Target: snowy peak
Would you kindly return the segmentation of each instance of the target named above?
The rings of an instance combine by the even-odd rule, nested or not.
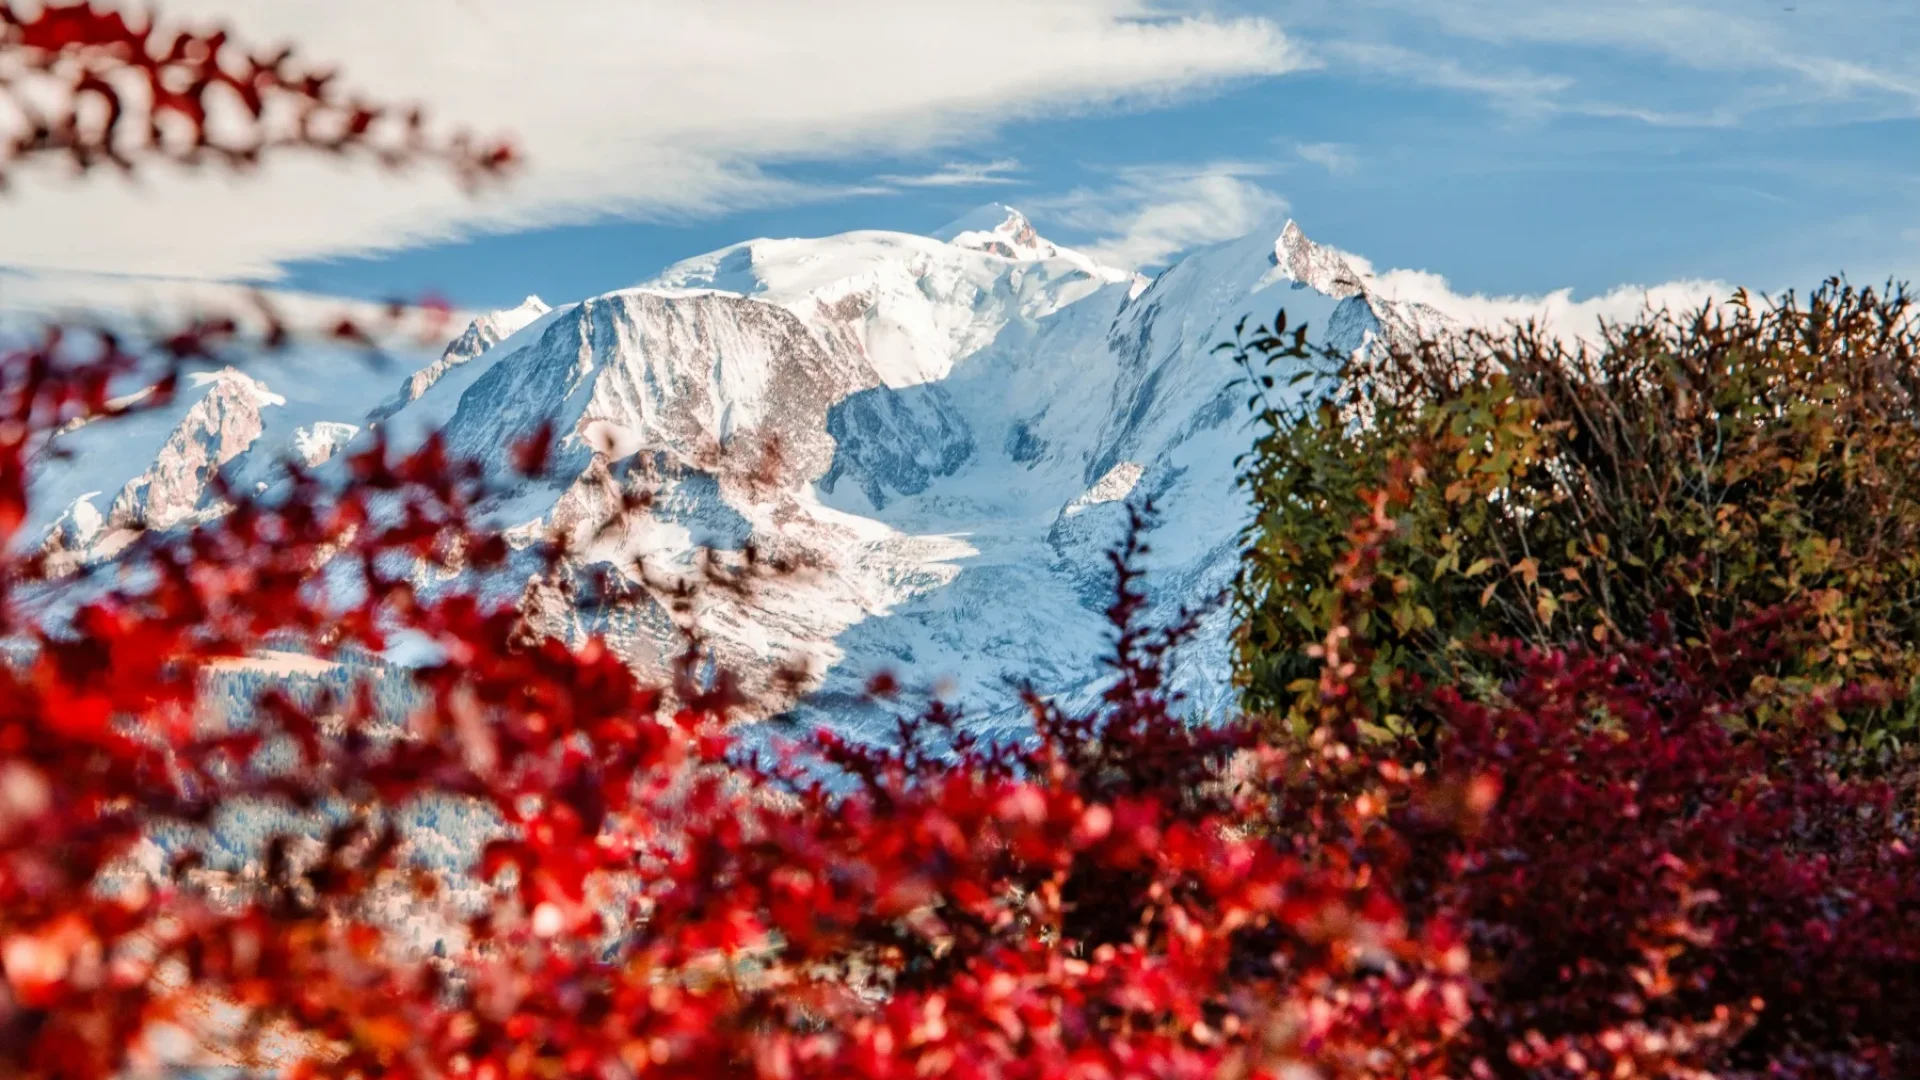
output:
[[[517,307],[489,312],[474,319],[462,334],[449,343],[438,360],[409,376],[397,395],[375,410],[371,418],[376,421],[387,418],[408,404],[418,400],[450,371],[478,357],[551,311],[550,306],[536,296],[530,295]]]
[[[107,530],[107,519],[93,502],[103,493],[95,491],[78,496],[54,521],[41,542],[41,552],[49,557],[49,572],[56,577],[63,576],[84,563]]]
[[[196,375],[190,385],[207,390],[165,440],[150,468],[129,482],[114,499],[107,517],[116,526],[169,528],[186,520],[201,508],[214,473],[253,446],[265,428],[262,409],[285,405],[285,399],[270,392],[265,385],[231,367],[215,373]]]
[[[1307,237],[1296,221],[1289,219],[1274,246],[1274,262],[1284,276],[1298,284],[1338,299],[1359,295],[1366,291],[1360,275],[1339,251],[1316,243]]]
[[[477,317],[462,334],[451,342],[443,353],[442,360],[451,365],[461,363],[474,358],[549,312],[552,308],[536,296],[529,296],[519,305],[512,308],[493,311]]]
[[[1102,282],[1132,282],[1137,294],[1141,281],[1140,276],[1126,270],[1100,264],[1080,252],[1060,246],[1041,236],[1023,213],[1005,204],[990,203],[956,219],[931,235],[952,247],[979,252],[1018,262],[1063,261]]]
[[[545,303],[539,296],[530,294],[517,307],[501,312],[495,312],[495,316],[525,316],[522,325],[551,310],[551,306]]]
[[[831,352],[850,349],[861,354],[886,384],[903,387],[942,378],[960,361],[992,343],[1009,326],[1028,326],[1130,276],[1033,236],[1025,255],[1008,255],[931,237],[882,231],[863,231],[822,238],[754,240],[678,263],[638,288],[666,296],[720,292],[780,305],[800,318]],[[1005,236],[992,242],[1008,245],[1032,227],[996,212],[984,224],[1009,227]],[[961,228],[955,238],[976,231],[983,239],[1000,234]],[[977,219],[972,215],[955,224],[964,226]]]
[[[994,202],[971,212],[935,232],[934,236],[955,246],[987,252],[1011,259],[1043,259],[1060,257],[1061,249],[1039,235],[1030,222],[1019,210]]]
[[[1377,290],[1378,283],[1365,261],[1309,239],[1295,221],[1289,219],[1275,243],[1273,252],[1274,276],[1292,281],[1297,288],[1306,288],[1344,301],[1334,315],[1331,340],[1353,347],[1372,347],[1377,344],[1392,348],[1411,349],[1421,341],[1447,336],[1462,329],[1459,321],[1431,305],[1391,298]]]
[[[458,455],[501,464],[503,450],[549,422],[564,442],[624,459],[645,448],[689,461],[710,456],[739,440],[776,434],[799,470],[824,471],[832,448],[824,432],[828,405],[878,381],[861,356],[829,353],[797,317],[780,306],[724,293],[669,295],[631,288],[587,300],[556,316],[535,340],[494,361],[465,392],[445,429],[449,447]]]
[[[1009,226],[1016,230],[1023,227],[1030,229],[1031,225],[1020,211],[1003,203],[993,202],[975,208],[927,235],[944,242],[952,242],[963,234],[981,232],[992,232]]]

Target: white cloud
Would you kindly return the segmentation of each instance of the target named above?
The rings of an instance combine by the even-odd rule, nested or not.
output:
[[[0,268],[0,345],[37,337],[52,325],[71,331],[112,326],[134,344],[154,341],[198,318],[233,318],[241,336],[228,347],[216,347],[214,365],[232,363],[280,387],[276,372],[318,364],[351,369],[328,371],[329,376],[354,380],[369,378],[390,389],[406,374],[437,356],[478,312],[458,309],[397,308],[339,297],[272,289],[260,290],[205,280],[148,278],[66,272],[18,272]],[[334,330],[344,318],[379,345],[375,353],[352,346],[335,346]],[[255,347],[269,327],[268,314],[289,337],[287,351],[266,351]],[[159,371],[144,366],[117,383],[132,390]],[[309,381],[316,390],[326,383]]]
[[[1649,285],[1622,284],[1597,295],[1576,299],[1572,289],[1561,289],[1542,294],[1496,295],[1457,292],[1445,276],[1431,271],[1399,268],[1380,271],[1366,257],[1342,250],[1339,254],[1373,294],[1390,301],[1428,306],[1464,327],[1495,331],[1530,322],[1569,341],[1592,337],[1602,325],[1632,321],[1650,310],[1686,314],[1709,302],[1722,303],[1734,293],[1735,285],[1716,280],[1684,279]]]
[[[1745,0],[1592,0],[1577,4],[1514,0],[1279,0],[1256,5],[1274,11],[1336,70],[1343,68],[1486,96],[1502,108],[1636,118],[1653,123],[1725,126],[1769,110],[1791,110],[1845,103],[1870,116],[1920,116],[1920,74],[1912,44],[1920,38],[1920,6],[1905,4],[1848,5],[1845,11],[1806,0],[1799,4]],[[1595,49],[1614,54],[1603,67],[1591,63]],[[1687,72],[1712,76],[1696,85],[1682,85]],[[1698,99],[1676,106],[1675,97]]]
[[[134,187],[114,178],[26,184],[0,204],[4,259],[16,265],[201,276],[269,275],[280,260],[391,249],[487,228],[515,228],[614,213],[663,218],[788,202],[824,194],[765,171],[780,162],[878,152],[924,152],[1015,119],[1089,107],[1152,103],[1235,78],[1286,72],[1302,63],[1290,40],[1268,19],[1157,15],[1144,0],[973,0],[964,4],[861,0],[407,0],[335,0],[327,4],[266,0],[174,0],[167,9],[180,18],[229,18],[250,42],[296,41],[307,56],[340,64],[349,82],[384,98],[425,101],[444,119],[516,135],[530,165],[506,190],[468,201],[442,176],[394,178],[321,160],[280,161],[243,182],[154,171]]]
[[[1570,78],[1503,66],[1498,69],[1467,66],[1451,58],[1429,54],[1393,44],[1381,42],[1335,41],[1321,44],[1317,49],[1342,67],[1372,75],[1385,76],[1414,84],[1483,95],[1513,114],[1535,115],[1554,110],[1554,98],[1574,85]]]
[[[1576,299],[1571,288],[1533,296],[1493,296],[1456,293],[1444,276],[1426,271],[1397,269],[1367,276],[1368,287],[1387,299],[1425,304],[1468,326],[1492,330],[1532,320],[1551,332],[1570,337],[1592,335],[1602,323],[1626,323],[1650,309],[1685,313],[1711,301],[1724,301],[1735,289],[1724,281],[1682,280],[1649,286],[1621,285],[1598,295]]]
[[[1275,166],[1233,162],[1218,162],[1199,166],[1140,166],[1119,171],[1114,184],[1106,189],[1081,189],[1057,200],[1046,200],[1033,204],[1067,226],[1095,234],[1096,240],[1078,247],[1088,255],[1111,265],[1133,268],[1161,265],[1176,255],[1197,246],[1241,237],[1286,211],[1286,200],[1250,179],[1274,173]]]
[[[1357,166],[1357,162],[1350,148],[1343,144],[1330,142],[1297,144],[1294,151],[1302,160],[1320,167],[1333,175],[1340,176],[1352,173]]]
[[[1452,0],[1443,6],[1412,0],[1392,0],[1394,5],[1434,20],[1450,33],[1500,44],[1556,44],[1603,47],[1656,56],[1683,67],[1722,72],[1761,72],[1798,77],[1802,90],[1842,96],[1861,91],[1882,91],[1905,97],[1910,106],[1920,105],[1920,80],[1915,80],[1911,45],[1920,29],[1920,13],[1910,5],[1874,5],[1872,12],[1858,6],[1843,14],[1812,4],[1758,4],[1748,0],[1601,0],[1579,5],[1549,5],[1517,0]]]
[[[904,187],[952,187],[1017,184],[1020,180],[1005,174],[1019,172],[1021,167],[1017,160],[1003,159],[981,163],[948,163],[931,173],[916,175],[885,174],[875,178],[881,182]]]

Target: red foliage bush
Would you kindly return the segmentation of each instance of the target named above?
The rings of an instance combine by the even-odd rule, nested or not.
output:
[[[1723,721],[1753,704],[1750,673],[1792,628],[1783,617],[1691,649],[1657,643],[1593,655],[1525,654],[1498,707],[1433,692],[1450,721],[1432,771],[1409,769],[1351,739],[1346,651],[1327,650],[1326,723],[1311,749],[1291,757],[1259,744],[1253,727],[1190,728],[1160,685],[1162,659],[1183,631],[1146,632],[1132,550],[1118,551],[1116,682],[1097,713],[1077,716],[1034,701],[1034,737],[1018,747],[979,745],[942,712],[903,722],[898,743],[870,748],[814,736],[773,765],[739,760],[724,698],[691,681],[648,687],[602,647],[528,641],[515,611],[416,595],[390,556],[494,567],[506,550],[465,516],[488,480],[429,447],[397,462],[374,450],[354,461],[358,485],[339,493],[303,477],[274,505],[242,503],[215,525],[142,543],[138,584],[100,585],[62,630],[8,623],[31,646],[0,692],[0,963],[7,975],[0,1057],[11,1075],[104,1076],[174,1054],[163,1031],[190,1032],[199,1053],[331,1076],[1488,1076],[1879,1075],[1910,1067],[1919,933],[1905,789],[1836,775],[1823,724],[1781,728],[1772,746],[1733,736]],[[273,693],[242,724],[212,724],[196,707],[203,665],[271,640],[378,649],[402,626],[433,637],[449,659],[419,675],[427,698],[402,731],[382,722],[370,694],[304,703]],[[251,877],[208,874],[186,856],[155,880],[111,873],[144,834],[263,799],[293,807],[350,806],[318,844],[274,836]],[[483,903],[457,911],[444,881],[412,864],[395,810],[426,794],[478,799],[504,826],[476,861]],[[315,590],[314,566],[327,557],[360,567],[367,587],[345,606]],[[34,592],[34,559],[10,558],[9,610]],[[414,940],[394,910],[443,919],[438,948]],[[280,768],[258,764],[275,742],[292,755]],[[1364,597],[1364,554],[1345,569]]]
[[[1359,867],[1301,860],[1244,827],[1261,819],[1264,785],[1206,787],[1244,735],[1186,728],[1157,686],[1162,637],[1124,634],[1113,700],[1100,717],[1068,716],[1036,703],[1036,741],[1023,748],[974,746],[939,714],[905,731],[950,734],[938,751],[919,738],[879,750],[821,740],[814,770],[730,765],[724,706],[683,681],[674,712],[605,650],[526,642],[514,611],[484,611],[462,597],[425,604],[379,567],[390,552],[487,568],[502,550],[463,519],[483,479],[429,449],[392,465],[371,453],[355,463],[361,483],[342,495],[303,480],[278,508],[242,504],[210,529],[150,539],[139,554],[148,579],[87,601],[65,635],[16,624],[34,647],[0,694],[7,828],[0,850],[0,919],[8,989],[0,1060],[28,1075],[103,1076],[156,1056],[154,1029],[168,1023],[215,1042],[214,1004],[237,1006],[249,1020],[221,1047],[227,1056],[289,1057],[324,1075],[1033,1075],[1274,1075],[1309,1061],[1328,1075],[1422,1075],[1464,1020],[1463,952],[1440,918],[1410,937],[1384,880]],[[196,668],[273,636],[378,648],[399,625],[432,635],[453,657],[420,677],[432,695],[405,733],[381,732],[370,698],[302,705],[274,695],[242,726],[195,723]],[[427,792],[481,799],[507,827],[478,859],[480,877],[508,883],[464,924],[464,942],[444,959],[405,944],[370,908],[381,889],[405,887],[424,910],[439,887],[403,866],[404,841],[385,812]],[[103,892],[106,871],[158,823],[197,823],[250,797],[307,807],[338,798],[356,810],[304,859],[285,836],[268,842],[255,880],[216,881],[180,862],[167,879]],[[329,609],[310,585],[323,551],[363,567],[371,586],[350,610]],[[290,768],[249,765],[276,739],[292,747]],[[1129,571],[1116,616],[1128,625],[1141,601]],[[854,779],[851,791],[808,778],[835,767]],[[375,526],[380,499],[397,497],[406,512]],[[15,560],[14,585],[32,578],[31,560]]]
[[[1495,705],[1471,704],[1449,688],[1437,694],[1438,711],[1452,727],[1440,743],[1441,774],[1498,768],[1505,796],[1478,832],[1463,841],[1419,828],[1417,800],[1397,818],[1411,867],[1401,875],[1403,901],[1466,927],[1476,956],[1475,1009],[1468,1046],[1509,1049],[1498,1076],[1583,1076],[1581,1060],[1604,1075],[1642,1054],[1717,1076],[1887,1076],[1913,1073],[1920,997],[1911,990],[1920,966],[1920,865],[1915,861],[1912,777],[1865,779],[1843,776],[1844,750],[1827,719],[1885,703],[1877,693],[1849,692],[1820,703],[1798,723],[1760,736],[1735,735],[1734,725],[1768,703],[1751,686],[1802,631],[1778,613],[1693,649],[1664,643],[1628,645],[1600,654],[1513,652],[1520,672]]]

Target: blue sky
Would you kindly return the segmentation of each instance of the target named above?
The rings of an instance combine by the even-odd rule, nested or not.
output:
[[[425,179],[379,179],[363,190],[299,174],[258,178],[303,225],[273,217],[264,194],[224,188],[220,199],[147,191],[143,205],[180,221],[179,235],[129,215],[122,192],[94,190],[95,250],[29,249],[17,264],[236,278],[361,297],[439,292],[464,305],[505,306],[530,293],[561,302],[639,281],[672,261],[742,239],[880,228],[927,231],[989,199],[1020,206],[1049,237],[1149,271],[1189,247],[1295,216],[1312,236],[1386,266],[1437,271],[1458,291],[1513,295],[1703,278],[1777,289],[1843,271],[1857,281],[1920,277],[1920,7],[1904,0],[1596,0],[1576,6],[1513,0],[1300,0],[1149,4],[1136,0],[809,0],[804,24],[768,0],[714,0],[696,14],[653,0],[416,0],[415,16],[388,16],[389,34],[343,30],[280,0],[193,4],[267,36],[293,35],[378,90],[390,85],[480,123],[499,116],[525,140],[533,164],[511,194],[476,204]],[[191,240],[194,215],[244,228],[253,240]],[[338,19],[375,18],[380,5],[340,0]],[[0,236],[29,207],[0,204]],[[89,214],[84,191],[53,212]],[[580,34],[606,36],[604,56]]]

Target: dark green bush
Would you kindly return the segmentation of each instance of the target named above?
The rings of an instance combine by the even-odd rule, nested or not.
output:
[[[1896,703],[1856,723],[1869,749],[1912,739],[1920,699],[1920,318],[1905,288],[1856,289],[1834,279],[1808,297],[1765,301],[1741,294],[1682,317],[1653,311],[1577,349],[1532,326],[1339,357],[1313,355],[1299,336],[1259,332],[1230,344],[1253,378],[1273,387],[1264,363],[1280,357],[1309,361],[1320,387],[1289,402],[1254,398],[1263,433],[1242,468],[1255,508],[1238,585],[1238,677],[1251,710],[1297,721],[1319,667],[1311,653],[1333,626],[1335,575],[1355,519],[1373,512],[1374,497],[1393,491],[1392,532],[1370,579],[1373,611],[1352,629],[1365,638],[1372,667],[1358,683],[1387,733],[1418,736],[1430,723],[1404,691],[1413,680],[1445,679],[1491,691],[1501,674],[1474,641],[1494,636],[1543,646],[1641,635],[1668,625],[1683,641],[1701,641],[1752,611],[1787,606],[1817,630],[1810,644],[1759,677],[1795,694],[1862,680],[1894,683]]]

